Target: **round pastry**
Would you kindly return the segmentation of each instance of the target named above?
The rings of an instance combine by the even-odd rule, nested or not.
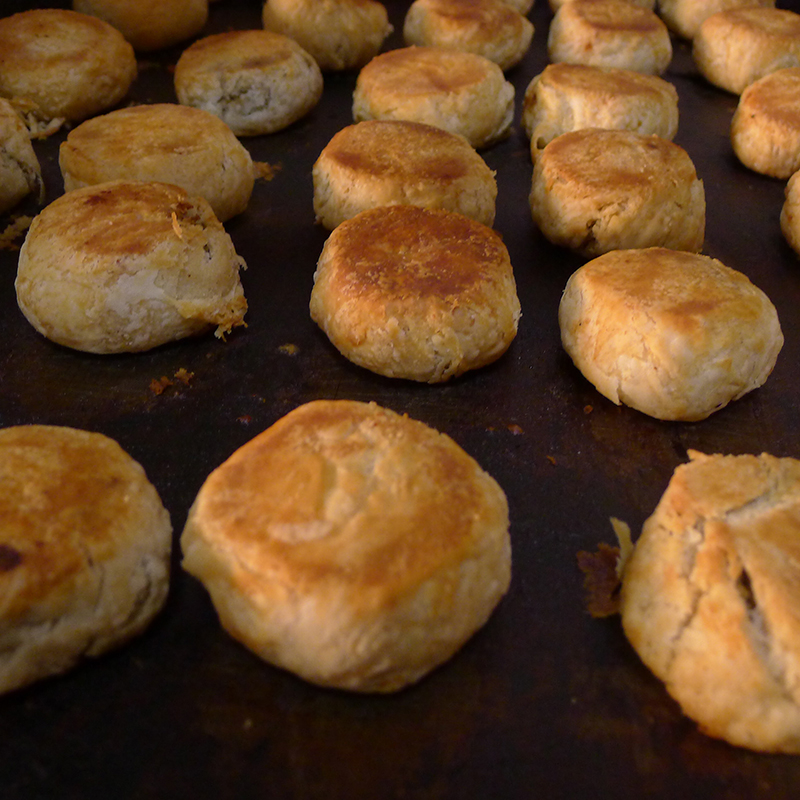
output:
[[[266,661],[319,685],[361,692],[393,692],[413,683],[451,657],[487,620],[510,584],[511,558],[507,499],[498,484],[450,438],[415,420],[370,403],[322,400],[300,406],[234,453],[206,479],[191,507],[181,541],[184,568],[205,585],[225,630]]]
[[[496,63],[505,71],[516,65],[529,50],[534,32],[533,24],[524,16],[501,0],[414,0],[407,12],[404,21],[403,35],[406,45],[435,46],[467,51],[483,56]]]
[[[172,527],[169,516],[143,469],[115,441],[101,434],[57,426],[27,425],[0,429],[0,595],[4,599],[0,611],[0,692],[9,692],[49,676],[65,672],[88,657],[96,657],[142,633],[163,606],[168,592]]]
[[[16,285],[18,305],[29,322],[48,339],[70,348],[95,353],[137,352],[215,328],[218,337],[241,325],[247,307],[238,273],[244,265],[223,227],[204,198],[190,196],[181,188],[168,184],[118,181],[77,189],[59,197],[34,218],[20,252]]]
[[[647,521],[622,574],[621,610],[624,632],[644,663],[660,678],[686,715],[698,723],[704,733],[756,751],[800,754],[800,523],[800,460],[766,455],[706,455],[690,451],[690,462],[677,468],[653,514]]]
[[[571,0],[559,8],[551,22],[548,35],[548,52],[551,62],[561,62],[627,69],[648,74],[659,75],[665,71],[672,58],[672,47],[668,29],[654,11],[625,0]]]
[[[533,169],[530,205],[533,219],[549,241],[591,257],[616,249],[658,246],[695,252],[702,250],[705,228],[705,191],[689,155],[678,145],[654,135],[647,136],[630,131],[586,128],[562,134],[547,144],[537,157]]]
[[[240,137],[273,133],[286,127],[303,117],[317,105],[323,90],[322,74],[316,61],[291,38],[265,30],[249,30],[220,33],[200,39],[184,50],[175,67],[174,81],[177,97],[180,103],[202,109],[218,116]]]
[[[782,9],[755,7],[747,7],[718,12],[705,19],[693,40],[692,56],[699,71],[711,84],[738,95],[751,83],[777,69],[800,66],[800,14]]]
[[[629,130],[644,135],[652,134],[671,141],[677,132],[679,118],[677,89],[672,84],[655,75],[647,75],[633,71],[574,64],[560,63],[549,65],[529,83],[524,96],[521,120],[523,128],[530,140],[533,160],[551,140],[564,133],[585,128],[599,128]]]
[[[616,404],[622,403],[658,419],[688,421],[701,420],[764,383],[774,367],[783,339],[777,313],[769,299],[744,275],[707,256],[658,248],[639,250],[621,250],[607,253],[585,264],[570,277],[560,303],[559,318],[563,346],[579,370],[602,394]]]
[[[460,214],[408,205],[393,205],[365,211],[337,226],[325,243],[316,270],[310,304],[311,316],[341,353],[352,362],[384,376],[434,383],[443,381],[495,361],[506,351],[516,334],[520,310],[512,267],[507,250],[497,232]]]
[[[73,0],[73,9],[100,18],[119,30],[136,51],[145,52],[166,48],[184,41],[200,33],[208,20],[208,0]]]
[[[514,88],[497,64],[479,55],[441,48],[413,47],[393,49],[376,57],[359,72],[353,98],[353,115],[356,122],[371,119],[401,119],[433,125],[464,136],[474,148],[487,147],[505,137],[509,132],[514,114]]]
[[[521,14],[526,15],[530,12],[534,4],[534,0],[504,0],[502,1]]]
[[[182,105],[165,103],[124,108],[86,121],[71,131],[59,149],[59,163],[66,191],[118,179],[172,183],[182,187],[190,194],[203,196],[210,204],[216,215],[223,222],[244,211],[249,203],[255,180],[255,170],[249,153],[226,124],[210,112]]]
[[[43,120],[61,119],[79,121],[113,106],[125,97],[137,74],[137,64],[133,49],[113,27],[98,19],[66,9],[32,9],[0,19],[0,96],[22,99],[32,104],[36,115]]]
[[[653,11],[656,9],[656,0],[626,0],[626,1],[643,8]],[[549,6],[552,11],[557,12],[568,0],[549,0]],[[662,4],[659,1],[659,6]]]
[[[775,0],[658,0],[658,13],[669,29],[677,35],[685,39],[692,40],[697,33],[702,22],[708,17],[715,13],[729,9],[745,7],[762,7],[775,8]]]
[[[780,227],[786,240],[798,256],[800,256],[800,173],[796,172],[789,179],[785,188],[785,198],[780,217]]]
[[[8,100],[0,97],[0,213],[4,213],[14,207],[32,192],[36,192],[41,203],[44,197],[44,185],[39,161],[33,149],[27,127]]]
[[[339,71],[360,68],[376,55],[393,29],[389,21],[385,6],[376,0],[267,0],[263,7],[262,16],[263,25],[266,29],[291,37],[314,58],[323,71]]]
[[[735,154],[744,165],[759,173],[786,180],[800,168],[800,67],[777,70],[748,85],[741,94],[731,125],[731,141]]]
[[[337,133],[324,148],[313,167],[314,208],[317,220],[329,230],[362,211],[379,206],[410,204],[428,208],[440,208],[460,213],[490,227],[494,222],[497,185],[493,172],[475,150],[463,137],[429,125],[398,120],[367,120],[344,128]]]

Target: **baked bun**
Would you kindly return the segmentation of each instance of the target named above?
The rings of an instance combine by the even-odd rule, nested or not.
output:
[[[550,24],[547,44],[550,61],[627,69],[648,74],[659,75],[665,71],[672,59],[672,47],[668,29],[654,11],[625,0],[571,0],[562,5],[555,14]]]
[[[239,136],[250,136],[273,133],[287,127],[304,116],[317,105],[323,90],[323,77],[317,62],[291,38],[265,30],[226,31],[200,39],[184,50],[175,67],[174,84],[179,103],[203,109],[218,116]]]
[[[168,592],[172,525],[168,514],[142,468],[115,441],[103,435],[65,427],[30,425],[0,429],[0,597],[0,692],[8,692],[72,668],[87,657],[96,657],[142,633],[163,606]]]
[[[652,11],[656,9],[656,0],[625,0],[632,4]],[[568,0],[549,0],[549,7],[553,12],[557,12]]]
[[[785,188],[785,198],[780,217],[780,227],[785,238],[796,254],[800,257],[800,173],[795,172],[789,179]]]
[[[137,352],[214,328],[220,337],[242,323],[247,305],[239,279],[239,269],[245,266],[228,235],[204,198],[189,196],[183,189],[169,184],[117,181],[78,189],[59,197],[34,218],[20,252],[16,282],[17,299],[24,316],[41,334],[61,345],[93,353]]]
[[[509,134],[514,115],[514,88],[497,64],[479,55],[441,48],[413,47],[393,49],[376,57],[359,72],[353,97],[353,115],[356,122],[371,119],[397,119],[414,121],[436,126],[464,136],[474,148],[488,147]]]
[[[800,67],[777,70],[748,85],[741,94],[731,125],[731,140],[734,152],[743,165],[759,173],[786,180],[800,168]]]
[[[44,197],[44,185],[39,161],[32,146],[27,127],[10,102],[0,97],[0,213],[4,213],[12,208],[33,192],[37,193],[40,203]]]
[[[703,21],[714,13],[735,8],[748,7],[760,7],[775,8],[775,0],[658,0],[658,13],[669,29],[678,36],[689,40],[693,39]]]
[[[225,630],[266,661],[318,685],[361,692],[393,692],[413,683],[451,657],[487,620],[509,586],[511,570],[508,507],[502,488],[452,440],[422,423],[370,403],[322,400],[300,406],[234,453],[206,479],[191,507],[181,541],[184,568],[205,585]]]
[[[73,0],[73,9],[104,20],[120,31],[125,38],[137,51],[148,52],[172,46],[195,36],[201,32],[208,19],[208,0]]]
[[[719,12],[705,19],[693,40],[692,56],[699,71],[711,84],[735,94],[740,94],[749,84],[778,69],[800,66],[800,14],[785,10],[772,8],[748,7]]]
[[[384,5],[376,0],[267,0],[263,7],[262,18],[264,28],[287,36],[293,39],[316,60],[322,71],[339,71],[360,68],[378,53],[393,29],[388,20],[388,13]]]
[[[586,128],[562,134],[546,145],[535,160],[530,197],[532,217],[545,237],[553,243],[591,257],[616,249],[658,246],[695,252],[702,250],[705,227],[705,191],[689,155],[678,145],[656,136],[645,136],[631,131]]]
[[[404,21],[403,35],[406,45],[435,46],[467,51],[483,56],[498,64],[503,71],[509,69],[517,64],[529,50],[534,32],[534,26],[527,18],[501,0],[415,0],[408,9]]]
[[[311,316],[335,346],[350,361],[385,376],[434,383],[441,382],[494,361],[506,351],[516,334],[520,308],[509,254],[499,235],[491,229],[457,213],[397,204],[365,211],[339,225],[327,239],[317,266],[310,304]]]
[[[504,3],[523,15],[527,15],[532,9],[534,4],[534,0],[502,0]]]
[[[652,516],[647,521],[622,574],[621,610],[624,632],[645,664],[666,684],[666,689],[704,733],[742,747],[765,752],[800,753],[800,497],[800,460],[766,455],[706,455],[690,451],[691,462],[678,467]]]
[[[125,97],[137,74],[137,64],[133,49],[113,27],[98,19],[66,9],[32,9],[0,19],[0,96],[27,101],[33,105],[36,116],[42,120],[64,119],[70,121],[79,121],[114,106]]]
[[[531,143],[531,152],[533,159],[553,139],[564,133],[584,128],[599,128],[629,130],[644,135],[652,134],[671,141],[677,132],[679,118],[677,89],[672,84],[655,75],[647,75],[633,71],[574,64],[559,63],[549,65],[530,81],[525,92],[521,120],[522,126]]]
[[[612,251],[585,264],[570,277],[560,303],[559,318],[563,346],[579,370],[606,397],[661,420],[699,421],[763,384],[771,373],[784,340],[775,308],[767,297],[742,274],[707,256],[658,248]]]
[[[203,196],[210,204],[217,217],[223,222],[246,210],[254,186],[255,172],[250,154],[226,124],[208,111],[167,103],[124,108],[86,121],[71,131],[59,149],[59,163],[66,191],[118,179],[172,183],[182,187],[190,194]]]
[[[428,208],[440,208],[460,213],[490,227],[494,222],[497,188],[494,173],[471,145],[461,136],[433,126],[398,120],[368,120],[348,126],[336,133],[320,154],[313,167],[314,208],[317,220],[329,230],[362,211],[379,206],[410,204]]]

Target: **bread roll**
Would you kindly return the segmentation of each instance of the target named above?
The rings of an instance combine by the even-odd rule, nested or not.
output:
[[[669,29],[677,35],[685,39],[692,40],[697,33],[702,22],[709,16],[720,11],[743,7],[762,7],[775,8],[775,0],[658,0],[658,13]]]
[[[785,238],[796,254],[800,257],[800,173],[796,172],[788,181],[785,188],[785,198],[780,217],[780,227]]]
[[[137,74],[137,64],[133,49],[113,27],[98,19],[66,9],[31,9],[0,19],[0,96],[25,100],[32,104],[38,118],[44,121],[59,119],[79,121],[114,106],[125,97]]]
[[[181,539],[184,568],[205,585],[225,630],[266,661],[319,685],[360,692],[393,692],[413,683],[452,656],[487,620],[510,584],[511,562],[507,500],[499,485],[450,438],[409,417],[364,402],[320,400],[298,407],[234,453],[206,479],[192,506]]]
[[[116,181],[67,192],[49,205],[33,220],[20,252],[16,285],[18,305],[29,322],[45,337],[65,347],[100,354],[140,351],[216,328],[219,337],[242,323],[247,306],[238,274],[245,262],[236,254],[232,241],[203,197],[190,197],[183,189],[168,184]]]
[[[646,522],[622,575],[621,614],[625,633],[645,664],[660,678],[686,715],[698,723],[703,732],[738,746],[766,752],[800,753],[800,469],[800,461],[766,455],[705,455],[690,451],[690,462],[678,467],[652,516]]]
[[[0,214],[13,208],[31,193],[35,192],[40,202],[44,199],[44,186],[40,164],[32,145],[27,127],[10,102],[0,97]]]
[[[8,692],[71,669],[86,658],[98,656],[140,634],[162,608],[167,597],[170,570],[171,528],[169,516],[143,469],[116,442],[102,434],[56,426],[28,425],[0,429],[0,597],[0,692]]]
[[[221,118],[237,136],[252,136],[273,133],[287,127],[303,117],[317,105],[323,90],[322,74],[316,61],[291,38],[265,30],[227,31],[206,37],[195,42],[184,51],[176,64],[174,78],[175,90],[180,103],[205,110]]]
[[[488,147],[508,135],[514,115],[514,86],[506,80],[499,66],[480,55],[441,48],[414,46],[392,50],[375,57],[359,72],[353,97],[353,115],[356,122],[371,119],[396,119],[414,121],[436,126],[463,136],[477,149]]]
[[[613,251],[588,262],[570,277],[559,305],[559,320],[563,346],[583,375],[606,397],[616,404],[622,403],[660,420],[699,421],[767,381],[784,341],[776,310],[768,298],[742,274],[709,257],[659,248]]]
[[[497,185],[493,172],[475,150],[463,137],[429,125],[398,120],[367,120],[341,129],[323,149],[313,167],[314,207],[317,220],[330,230],[362,211],[380,206],[410,204],[428,208],[440,208],[457,212],[491,227],[494,220]]]

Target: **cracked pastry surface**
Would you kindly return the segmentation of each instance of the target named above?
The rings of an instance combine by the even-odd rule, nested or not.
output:
[[[742,747],[769,752],[800,753],[800,460],[766,455],[706,455],[690,451],[690,462],[678,467],[652,516],[646,522],[622,576],[621,613],[625,633],[644,663],[664,682],[668,691],[703,732]]]
[[[0,429],[0,675],[0,692],[7,692],[75,667],[82,659],[100,655],[143,631],[162,607],[167,597],[172,528],[168,514],[142,467],[113,440],[101,434],[57,426],[31,425]]]
[[[533,220],[548,240],[591,257],[616,249],[658,247],[695,252],[701,251],[704,240],[706,215],[705,190],[688,153],[678,145],[654,135],[646,135],[627,130],[586,128],[562,134],[549,142],[538,154],[534,164],[529,202]]]
[[[437,209],[426,209],[411,205],[395,205],[366,210],[339,225],[326,241],[316,269],[310,303],[310,314],[339,352],[355,364],[387,377],[437,383],[491,363],[505,353],[516,335],[520,311],[514,275],[507,248],[495,231],[460,214]]]
[[[508,588],[512,573],[507,500],[499,485],[455,441],[422,423],[369,402],[319,400],[298,407],[234,453],[206,479],[191,508],[181,539],[184,568],[206,586],[224,629],[263,659],[319,685],[364,692],[392,692],[411,684],[451,657],[486,621]]]
[[[44,186],[40,164],[32,145],[27,127],[10,102],[0,97],[0,213],[6,212],[31,193],[36,193],[40,202],[44,199]]]
[[[569,278],[560,303],[559,316],[562,344],[580,371],[605,397],[661,420],[701,420],[764,383],[771,373],[784,341],[777,313],[769,298],[743,274],[707,256],[659,248],[613,251],[588,262]]]
[[[304,116],[317,105],[323,90],[323,77],[317,62],[290,37],[265,30],[223,32],[199,39],[183,51],[175,67],[174,80],[176,93],[180,103],[210,112],[222,119],[237,136],[252,136],[272,133],[287,127]]]

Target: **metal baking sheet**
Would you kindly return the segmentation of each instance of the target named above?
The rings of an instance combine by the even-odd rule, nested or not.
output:
[[[244,140],[255,160],[272,166],[273,179],[258,181],[249,210],[225,225],[249,267],[242,278],[250,305],[247,328],[221,342],[210,336],[131,356],[90,356],[58,347],[38,335],[21,316],[14,298],[16,252],[0,251],[0,424],[50,423],[97,430],[114,438],[143,465],[171,513],[177,539],[190,504],[207,474],[240,446],[298,404],[317,398],[371,399],[450,434],[498,480],[509,497],[514,561],[512,587],[489,622],[452,660],[412,688],[391,696],[361,696],[317,688],[258,660],[221,630],[203,587],[180,570],[177,546],[168,607],[146,634],[121,650],[0,700],[0,795],[7,800],[46,798],[438,798],[797,798],[800,758],[755,754],[703,736],[628,647],[617,618],[595,620],[587,613],[576,553],[613,540],[609,517],[623,518],[638,532],[687,450],[800,456],[800,262],[782,239],[778,222],[785,184],[747,171],[734,157],[727,134],[737,99],[710,86],[695,71],[687,44],[678,42],[666,76],[679,89],[681,122],[677,140],[691,155],[705,184],[708,212],[705,252],[746,273],[776,304],[787,341],[767,385],[700,423],[664,423],[604,400],[578,373],[560,347],[556,313],[564,283],[582,259],[546,243],[530,219],[527,201],[531,171],[527,142],[518,122],[524,88],[547,63],[546,41],[551,12],[545,0],[535,0],[533,49],[509,75],[517,89],[517,123],[509,139],[483,152],[500,185],[496,223],[512,255],[523,312],[518,337],[501,361],[441,386],[384,379],[350,364],[335,351],[307,315],[312,276],[326,233],[313,222],[311,166],[333,133],[350,123],[355,73],[326,74],[323,99],[310,115],[282,133]],[[174,101],[171,72],[181,48],[145,56],[130,99],[141,102]],[[213,4],[206,32],[260,26],[259,0],[222,0]],[[62,192],[56,155],[63,133],[35,144],[46,174],[48,200]],[[395,31],[385,47],[398,47],[407,2],[386,2]],[[150,382],[183,369],[194,377],[155,393]],[[5,14],[31,5],[5,2]]]

